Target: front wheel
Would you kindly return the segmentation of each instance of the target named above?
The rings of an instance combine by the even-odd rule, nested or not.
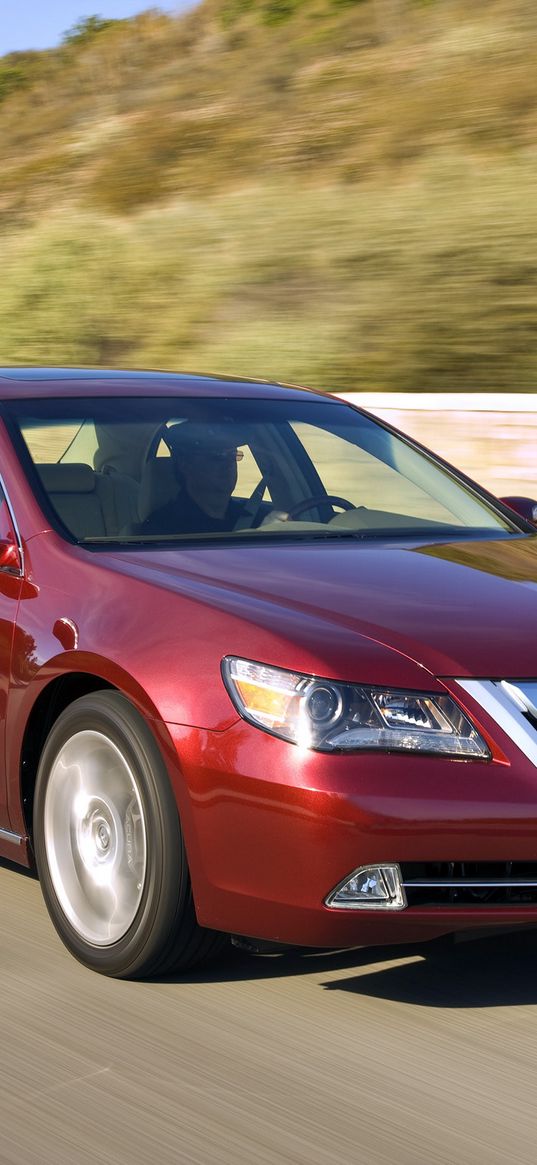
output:
[[[184,969],[203,961],[221,945],[221,936],[197,926],[187,863],[177,808],[162,757],[144,719],[120,693],[105,691],[84,696],[69,705],[56,721],[45,744],[38,771],[34,808],[34,842],[37,866],[46,905],[60,937],[77,959],[92,969],[116,977],[141,977]]]

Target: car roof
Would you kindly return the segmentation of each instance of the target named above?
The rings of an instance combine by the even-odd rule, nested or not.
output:
[[[236,397],[267,399],[300,399],[306,394],[327,399],[324,393],[294,385],[285,385],[275,382],[219,375],[141,370],[106,370],[89,368],[14,367],[0,369],[0,397],[6,400],[43,397],[128,396],[152,395],[226,397],[232,395]]]

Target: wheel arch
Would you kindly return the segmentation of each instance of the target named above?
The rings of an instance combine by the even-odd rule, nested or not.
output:
[[[196,831],[193,820],[190,796],[180,760],[169,727],[163,720],[150,698],[129,675],[104,676],[100,671],[73,670],[54,675],[41,688],[25,716],[24,722],[11,756],[11,797],[13,828],[29,839],[29,853],[25,864],[33,865],[33,812],[35,788],[40,759],[47,737],[58,718],[69,705],[81,697],[99,691],[117,692],[133,705],[143,717],[151,732],[165,764],[182,823],[186,850],[192,871],[195,895],[198,879],[199,859]]]
[[[49,915],[65,945],[82,963],[102,973],[127,978],[194,966],[221,948],[223,936],[198,925],[180,821],[168,767],[157,737],[163,725],[149,721],[121,690],[95,676],[78,673],[58,687],[58,679],[41,692],[32,709],[25,732],[26,813],[29,818],[29,801],[33,799],[34,847],[35,861]],[[82,744],[97,755],[96,768],[89,766],[90,809],[78,807],[80,787],[84,788],[85,761],[76,751],[80,734],[90,736]],[[73,741],[75,752],[68,754],[67,769],[80,767],[81,780],[65,781],[60,758]],[[112,893],[99,892],[101,864],[106,858]],[[97,815],[112,844],[103,843],[94,861],[101,838],[96,838],[93,819]],[[135,850],[135,821],[145,822],[143,854]],[[137,808],[132,817],[130,805],[135,795]]]
[[[98,675],[82,672],[71,672],[55,677],[41,690],[30,711],[25,727],[21,745],[19,778],[20,784],[20,798],[25,828],[28,836],[32,837],[33,804],[38,765],[45,742],[52,727],[65,708],[82,696],[101,690],[119,691],[116,687]]]

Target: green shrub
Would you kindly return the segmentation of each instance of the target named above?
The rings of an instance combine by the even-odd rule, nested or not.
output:
[[[81,19],[73,25],[70,29],[66,31],[62,39],[62,43],[69,46],[84,46],[90,43],[101,33],[116,24],[116,21],[102,18],[96,15],[92,15]]]
[[[28,83],[28,79],[24,69],[19,65],[10,63],[7,58],[0,59],[0,103],[4,101],[7,97],[18,89],[24,88]]]
[[[537,296],[537,211],[533,198],[537,166],[532,160],[474,171],[454,156],[449,166],[442,160],[415,173],[413,183],[388,189],[370,183],[357,190],[331,185],[316,188],[286,179],[205,199],[191,198],[119,221],[99,215],[64,215],[4,238],[0,307],[0,350],[2,362],[101,363],[202,369],[273,377],[341,390],[536,390],[537,352],[534,342]]]
[[[106,362],[201,368],[267,375],[343,389],[536,389],[537,268],[535,7],[525,0],[421,5],[419,0],[205,0],[182,20],[151,12],[109,28],[95,17],[74,27],[74,41],[58,51],[4,58],[0,67],[20,71],[2,104],[0,198],[0,353],[2,361]]]

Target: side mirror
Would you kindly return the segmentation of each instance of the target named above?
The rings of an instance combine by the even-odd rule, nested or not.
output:
[[[506,505],[523,518],[533,524],[537,525],[537,501],[523,496],[508,496],[499,499]]]
[[[22,564],[21,557],[18,545],[9,539],[0,539],[0,571],[10,574],[16,575],[20,577],[22,574]]]

